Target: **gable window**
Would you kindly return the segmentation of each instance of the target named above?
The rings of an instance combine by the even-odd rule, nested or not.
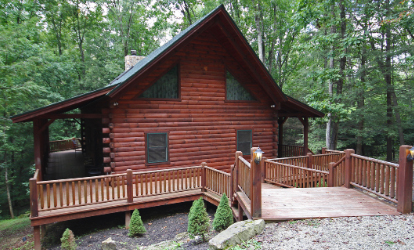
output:
[[[167,133],[148,133],[147,136],[146,146],[147,154],[147,162],[150,163],[154,163],[167,162],[168,160],[168,142]]]
[[[179,87],[178,80],[179,80],[178,73],[178,65],[176,65],[166,73],[140,95],[138,98],[147,98],[170,99],[175,99],[179,98],[179,90],[178,92]]]
[[[254,101],[255,99],[247,89],[243,86],[240,83],[231,73],[227,71],[226,74],[226,99],[228,100],[243,101]]]
[[[252,146],[252,130],[238,130],[237,133],[237,151],[241,151],[243,154],[244,155],[250,155],[250,150]]]

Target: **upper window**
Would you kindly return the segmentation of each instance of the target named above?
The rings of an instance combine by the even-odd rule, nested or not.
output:
[[[168,160],[168,144],[167,133],[148,133],[147,136],[147,162],[150,163],[154,163],[167,162]]]
[[[250,155],[250,150],[252,146],[252,130],[241,130],[237,131],[237,151],[241,151],[243,154],[244,155]]]
[[[231,73],[227,71],[226,74],[226,99],[228,100],[247,101],[251,101],[255,100],[255,99],[248,90],[239,83]]]
[[[160,78],[146,90],[137,98],[149,98],[170,99],[177,99],[178,97],[178,87],[179,89],[178,80],[178,65],[176,65]]]

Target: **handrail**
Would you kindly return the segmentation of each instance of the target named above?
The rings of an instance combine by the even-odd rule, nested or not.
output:
[[[284,163],[277,162],[266,160],[265,163],[265,180],[272,183],[282,186],[287,187],[306,188],[313,187],[326,186],[327,180],[328,180],[329,172],[303,167],[296,166]]]
[[[299,156],[304,154],[304,146],[294,145],[279,145],[279,146],[281,149],[281,154],[283,157],[286,156]],[[306,154],[309,153],[314,154],[309,148],[306,148]]]
[[[342,186],[345,182],[345,162],[346,156],[343,156],[342,158],[333,164],[329,166],[329,172],[330,184],[329,186],[337,187],[338,186]]]
[[[231,190],[231,176],[230,174],[220,170],[206,166],[205,165],[206,173],[206,184],[205,188],[210,191],[219,195],[223,195],[225,192],[228,197],[232,197]]]
[[[238,159],[238,172],[239,170],[238,179],[238,189],[245,193],[248,198],[251,199],[251,188],[250,179],[251,171],[251,167],[250,163],[241,156],[239,156]]]
[[[399,178],[398,174],[399,170],[399,164],[389,162],[380,160],[351,153],[350,155],[352,164],[350,185],[361,189],[374,194],[385,199],[394,203],[398,203],[398,186]]]
[[[56,152],[65,150],[76,149],[81,147],[81,142],[80,144],[81,139],[79,138],[75,138],[76,142],[76,144],[73,143],[73,139],[59,140],[53,141],[49,141],[49,148],[50,152]]]

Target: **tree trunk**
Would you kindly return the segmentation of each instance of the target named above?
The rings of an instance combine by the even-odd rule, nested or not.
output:
[[[326,147],[331,150],[335,150],[336,149],[337,137],[337,128],[335,125],[334,118],[332,113],[328,113],[328,120],[326,130]],[[335,62],[334,57],[335,47],[336,46],[332,45],[331,50],[331,56],[329,64],[329,69],[334,69],[335,67]],[[333,95],[333,88],[334,82],[332,79],[329,83],[329,95],[332,99]],[[335,5],[331,5],[331,10],[332,18],[335,19]],[[336,26],[334,22],[331,27],[331,34],[335,34],[336,32]]]
[[[258,2],[256,7],[255,20],[256,27],[257,31],[257,35],[258,41],[257,39],[258,46],[258,50],[259,58],[264,64],[264,54],[263,37],[262,22],[262,18],[260,2]],[[252,0],[253,4],[255,4],[255,2],[256,1]]]
[[[5,166],[5,178],[6,190],[7,194],[8,202],[10,213],[12,220],[14,217],[13,209],[10,193],[10,189],[8,181],[8,175],[7,166]]]
[[[361,61],[361,74],[360,78],[361,82],[361,86],[362,86],[358,92],[357,107],[358,108],[360,114],[361,112],[364,107],[365,102],[364,104],[365,99],[364,98],[365,82],[365,78],[366,74],[365,67],[366,60],[365,53],[365,49],[362,50]],[[360,120],[359,120],[357,125],[358,129],[357,141],[356,150],[356,154],[362,155],[363,153],[363,138],[361,134],[363,133],[364,127],[364,118],[361,114]]]
[[[391,47],[391,35],[390,24],[386,24],[386,40],[385,57],[386,55],[385,61],[384,76],[387,88],[386,92],[387,110],[387,115],[386,113],[387,121],[387,161],[393,161],[393,139],[390,132],[392,129],[393,122],[392,120],[393,116],[392,109],[392,90],[391,67],[391,57],[390,53]],[[386,5],[386,15],[388,18],[389,10],[389,1],[387,1],[385,5]]]

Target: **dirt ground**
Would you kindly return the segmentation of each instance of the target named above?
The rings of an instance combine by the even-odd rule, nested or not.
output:
[[[132,238],[128,236],[128,230],[125,229],[124,220],[124,213],[120,213],[102,216],[87,218],[68,222],[56,223],[47,227],[43,246],[47,249],[55,250],[60,249],[60,238],[66,228],[70,228],[74,232],[79,250],[84,250],[101,249],[101,243],[110,237],[117,242],[118,249],[140,249],[137,247],[153,245],[168,240],[173,240],[176,235],[187,231],[188,220],[187,216],[192,202],[178,204],[145,209],[141,209],[140,213],[147,231],[144,236]],[[182,242],[166,249],[173,249],[179,247],[182,249],[208,249],[208,243],[199,243],[194,240],[186,238]],[[210,219],[210,223],[212,223],[216,207],[206,202],[205,202]],[[210,237],[217,233],[211,232]]]

